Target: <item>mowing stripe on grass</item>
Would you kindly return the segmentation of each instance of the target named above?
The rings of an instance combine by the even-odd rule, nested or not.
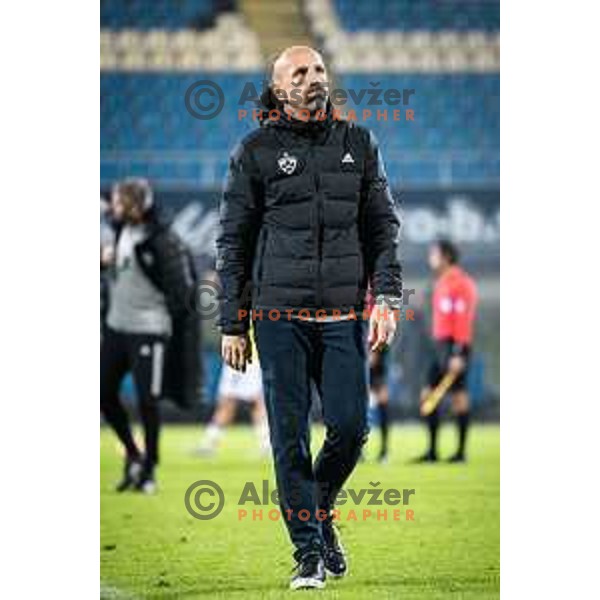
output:
[[[136,597],[134,595],[119,589],[115,586],[102,583],[101,582],[100,597],[101,600],[136,600]]]

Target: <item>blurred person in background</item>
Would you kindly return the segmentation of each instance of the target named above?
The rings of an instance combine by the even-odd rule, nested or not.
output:
[[[100,196],[100,314],[101,336],[104,332],[109,303],[110,282],[112,267],[114,263],[115,241],[115,232],[112,223],[112,212],[110,202]]]
[[[264,317],[254,321],[281,509],[295,551],[296,569],[290,583],[291,589],[324,588],[327,573],[340,578],[348,572],[347,557],[333,522],[332,510],[336,496],[356,465],[368,435],[368,352],[380,350],[393,339],[397,325],[392,311],[383,308],[398,304],[402,293],[401,270],[397,256],[398,220],[377,143],[367,128],[334,117],[327,91],[327,70],[319,53],[309,47],[295,46],[283,51],[272,66],[270,87],[263,95],[263,117],[260,128],[248,135],[233,153],[221,206],[217,266],[224,289],[220,320],[223,358],[232,368],[243,371],[250,355],[250,310],[264,310]],[[318,387],[326,430],[325,442],[314,463],[310,451],[310,427],[311,383]],[[379,310],[372,311],[369,323],[361,317],[368,283],[372,283]],[[272,308],[281,312],[281,319],[270,319],[267,315]],[[245,293],[251,283],[252,295]]]
[[[156,491],[155,469],[159,461],[159,439],[160,419],[158,401],[164,394],[182,405],[190,405],[199,394],[200,380],[199,329],[195,311],[187,309],[196,287],[196,276],[191,255],[178,237],[159,219],[151,187],[144,179],[128,179],[115,185],[112,196],[112,212],[115,219],[115,244],[113,260],[113,274],[100,359],[100,406],[104,418],[117,435],[125,450],[123,477],[117,486],[118,492],[133,489],[150,494]],[[128,371],[133,373],[144,434],[144,453],[139,449],[133,437],[128,415],[119,396],[120,384]],[[104,258],[107,263],[111,255],[107,252]]]
[[[455,378],[449,390],[452,400],[452,408],[456,418],[458,433],[458,448],[448,462],[458,463],[466,461],[466,445],[470,414],[469,398],[467,388],[467,376],[472,346],[477,303],[477,290],[475,282],[459,265],[459,251],[455,244],[448,240],[442,239],[431,245],[427,261],[435,279],[432,301],[432,336],[434,344],[434,356],[427,375],[427,383],[421,393],[422,404],[447,373],[452,373]],[[429,434],[429,449],[415,462],[434,462],[438,461],[437,444],[437,437],[439,426],[440,404],[436,409],[425,418]]]
[[[383,463],[387,462],[388,457],[389,417],[388,405],[389,401],[389,390],[387,381],[389,368],[390,348],[386,346],[379,351],[369,352],[369,376],[370,398],[370,408],[376,412],[376,419],[380,432],[380,449],[378,455],[378,462]],[[366,302],[371,311],[376,309],[376,301],[370,288],[367,294]]]
[[[199,451],[200,455],[209,456],[215,453],[228,425],[234,420],[239,401],[248,404],[251,410],[251,417],[257,438],[261,455],[266,455],[270,449],[268,425],[264,403],[261,371],[255,347],[252,343],[252,359],[247,366],[245,372],[237,371],[224,362],[222,367],[217,394],[217,406],[214,414],[205,432]]]
[[[386,348],[379,352],[370,352],[369,358],[370,372],[370,392],[371,406],[375,409],[377,416],[377,421],[380,432],[380,448],[377,460],[381,463],[387,462],[389,449],[388,441],[389,435],[389,413],[388,409],[389,399],[389,389],[387,380],[390,350]]]

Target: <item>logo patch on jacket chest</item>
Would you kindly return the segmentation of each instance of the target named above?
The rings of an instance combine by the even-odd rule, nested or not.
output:
[[[298,160],[295,156],[291,155],[285,150],[278,160],[278,165],[280,170],[285,174],[290,175],[294,173],[298,164]]]

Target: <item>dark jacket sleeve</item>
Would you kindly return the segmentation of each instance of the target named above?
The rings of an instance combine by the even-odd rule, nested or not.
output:
[[[377,142],[372,133],[367,132],[368,137],[364,179],[362,187],[362,234],[363,250],[366,261],[368,278],[375,297],[382,295],[397,298],[402,297],[402,273],[398,255],[400,224],[395,203],[390,191]]]
[[[168,309],[172,319],[172,333],[168,346],[165,362],[163,384],[163,396],[171,399],[181,407],[187,409],[194,409],[202,399],[202,374],[201,333],[200,317],[194,301],[198,278],[191,252],[179,237],[167,227],[157,226],[148,239],[137,246],[136,251],[139,263],[146,274],[156,287],[164,293]]]
[[[183,315],[190,307],[190,301],[193,305],[193,292],[198,279],[190,252],[178,235],[165,226],[159,226],[154,233],[148,239],[137,246],[136,251],[139,262],[151,280],[165,295],[168,309],[171,316],[175,319]]]
[[[219,323],[222,333],[232,335],[245,333],[249,327],[249,315],[251,303],[251,273],[257,239],[261,224],[261,203],[262,193],[258,172],[250,151],[242,143],[232,154],[219,213],[219,233],[217,237],[217,268],[222,288]],[[240,315],[240,310],[246,310],[248,316],[244,317]]]

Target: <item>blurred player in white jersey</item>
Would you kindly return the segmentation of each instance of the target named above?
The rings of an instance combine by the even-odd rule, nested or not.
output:
[[[214,414],[207,428],[199,450],[200,455],[211,455],[215,453],[226,428],[234,419],[239,402],[247,403],[251,408],[251,418],[258,440],[259,448],[262,455],[266,455],[270,452],[269,432],[264,403],[261,371],[254,345],[252,343],[252,362],[247,364],[245,372],[237,371],[224,363],[221,372],[217,395],[217,406]]]

